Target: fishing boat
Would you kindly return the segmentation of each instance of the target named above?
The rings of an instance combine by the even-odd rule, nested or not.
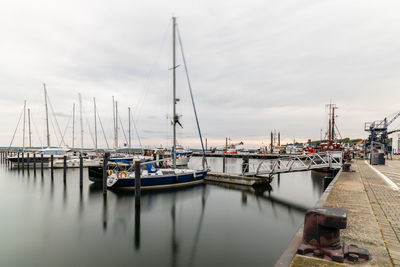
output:
[[[151,163],[141,162],[141,177],[141,188],[146,189],[153,189],[177,187],[202,183],[208,171],[206,167],[203,167],[203,170],[177,169],[177,164],[178,148],[176,142],[176,125],[182,125],[179,121],[179,117],[176,112],[176,105],[179,100],[176,96],[176,36],[178,33],[178,39],[180,46],[183,61],[186,73],[186,76],[190,93],[198,131],[202,147],[204,163],[207,167],[207,163],[205,159],[205,151],[202,138],[192,92],[185,57],[183,51],[181,39],[178,31],[175,17],[172,18],[173,29],[172,33],[173,39],[173,65],[172,69],[173,77],[173,119],[172,123],[173,129],[173,147],[171,152],[172,164],[172,168],[164,169],[156,169]],[[107,179],[107,188],[114,188],[135,187],[135,172],[132,167],[127,171],[111,171]]]

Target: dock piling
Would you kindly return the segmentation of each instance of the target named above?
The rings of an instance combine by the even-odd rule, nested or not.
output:
[[[24,163],[24,152],[22,152],[21,161],[22,159],[22,170],[24,173],[24,166],[25,168]]]
[[[63,159],[63,176],[64,182],[65,184],[67,173],[67,156],[65,155]]]
[[[41,164],[41,175],[43,178],[43,163],[44,165],[43,161],[44,159],[43,158],[43,154],[41,154],[41,162],[40,160]]]
[[[223,168],[222,172],[225,173],[226,167],[226,158],[224,153],[223,158]]]
[[[30,164],[30,156],[28,152],[27,155],[27,171],[29,176],[30,170],[29,166]]]
[[[81,153],[79,158],[80,160],[79,168],[80,170],[79,174],[80,180],[80,188],[84,187],[83,186],[83,158]]]
[[[243,157],[242,168],[242,174],[245,174],[243,173],[249,172],[249,156],[245,156]]]
[[[36,175],[36,155],[34,152],[33,157],[33,167],[34,175]]]
[[[17,168],[19,172],[20,166],[20,154],[18,151],[17,156]]]
[[[141,188],[140,171],[140,160],[136,160],[135,163],[135,206],[138,207],[140,206]]]
[[[108,164],[108,160],[110,156],[110,154],[111,153],[107,152],[104,154],[103,163],[103,195],[106,195],[107,193],[107,174]]]
[[[54,161],[54,157],[52,154],[50,158],[50,162],[51,166],[50,164],[51,170],[51,179],[55,178],[54,177],[54,164],[53,166]]]

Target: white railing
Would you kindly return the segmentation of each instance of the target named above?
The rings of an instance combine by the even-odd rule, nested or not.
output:
[[[342,161],[343,155],[341,151],[332,151],[334,152],[316,153],[305,155],[301,155],[291,156],[274,159],[262,160],[257,166],[253,166],[249,171],[241,174],[247,176],[271,176],[275,174],[302,171],[322,169],[328,168],[331,169],[340,169],[342,166]]]

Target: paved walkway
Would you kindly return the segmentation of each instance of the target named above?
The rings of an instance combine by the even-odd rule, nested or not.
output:
[[[364,263],[348,264],[344,264],[343,266],[351,265],[364,266],[400,266],[400,160],[388,160],[386,166],[371,166],[363,160],[354,160],[351,167],[352,172],[342,172],[332,189],[324,205],[325,206],[347,209],[348,217],[347,229],[341,231],[341,237],[348,244],[354,244],[369,250],[372,256],[371,260]],[[290,266],[342,266],[339,264],[297,255]]]

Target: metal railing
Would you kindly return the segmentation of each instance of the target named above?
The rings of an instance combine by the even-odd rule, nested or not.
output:
[[[342,166],[342,160],[343,156],[342,152],[339,151],[335,152],[315,153],[307,155],[299,155],[267,160],[262,160],[258,165],[253,167],[253,171],[249,170],[248,172],[241,173],[245,176],[271,176],[275,174],[302,171],[322,169],[328,168],[331,169],[340,169]]]

